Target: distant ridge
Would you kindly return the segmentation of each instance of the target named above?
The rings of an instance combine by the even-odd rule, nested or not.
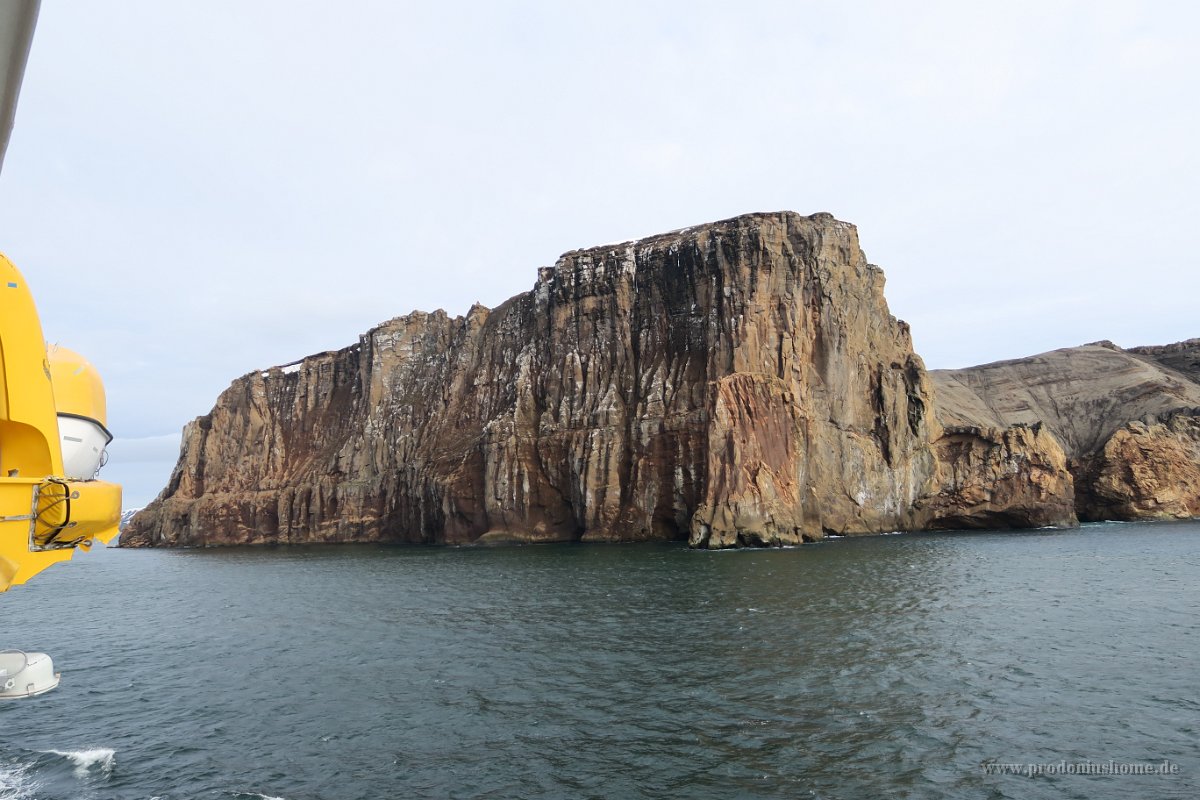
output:
[[[1081,520],[1187,518],[1200,515],[1200,338],[1172,344],[1123,349],[1107,341],[963,369],[930,372],[938,396],[937,413],[942,424],[1044,424],[1064,448],[1075,486],[1077,514]]]

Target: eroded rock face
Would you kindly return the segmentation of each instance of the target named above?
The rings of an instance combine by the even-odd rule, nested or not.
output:
[[[1084,477],[1078,500],[1079,515],[1082,519],[1103,520],[1183,519],[1200,516],[1200,418],[1190,413],[1178,413],[1148,423],[1141,421],[1131,422],[1113,434],[1100,451],[1082,461],[1079,470]]]
[[[881,271],[865,262],[854,227],[825,215],[755,214],[621,245],[566,253],[552,269],[542,269],[535,288],[492,311],[476,305],[465,317],[417,313],[383,324],[349,348],[240,378],[222,395],[211,413],[187,426],[179,465],[162,495],[133,521],[122,539],[125,546],[376,540],[440,543],[689,538],[697,545],[796,542],[828,532],[851,533],[911,528],[916,498],[929,493],[935,472],[928,380],[905,327],[886,310]]]
[[[922,528],[936,530],[1053,527],[1074,526],[1074,489],[1065,454],[1055,438],[1040,424],[1030,425],[1018,424],[1005,429],[964,426],[947,427],[935,445],[939,464],[938,493],[922,501]]]
[[[684,538],[697,547],[792,544],[825,536],[937,527],[1019,527],[1072,523],[1070,479],[1058,444],[1038,427],[1001,424],[943,426],[935,417],[932,384],[911,344],[908,327],[887,312],[882,271],[866,262],[854,228],[830,215],[753,214],[624,244],[571,252],[540,272],[535,287],[492,310],[476,305],[463,317],[415,312],[368,331],[355,346],[241,377],[220,397],[212,412],[186,427],[179,463],[162,495],[132,521],[121,539],[125,546],[354,541],[433,543],[595,541]]]
[[[1062,445],[1074,483],[1076,514],[1085,521],[1110,519],[1127,520],[1189,517],[1200,514],[1200,451],[1196,450],[1195,420],[1200,408],[1200,338],[1171,345],[1122,349],[1108,341],[961,370],[931,372],[939,419],[947,426],[997,427],[1018,424],[1041,424]]]

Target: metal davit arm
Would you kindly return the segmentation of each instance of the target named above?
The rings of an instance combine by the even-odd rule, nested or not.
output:
[[[70,558],[76,546],[86,549],[94,538],[110,541],[119,531],[121,491],[118,485],[94,480],[70,480],[65,477],[54,389],[41,327],[33,299],[18,269],[0,254],[0,460],[0,591],[24,582],[52,564]],[[88,385],[88,393],[103,390],[95,377],[96,386]],[[74,397],[64,384],[64,399]],[[103,416],[102,399],[98,411],[91,412]]]
[[[37,0],[11,0],[0,4],[0,166],[4,157],[14,123],[16,107],[30,48],[40,4]]]

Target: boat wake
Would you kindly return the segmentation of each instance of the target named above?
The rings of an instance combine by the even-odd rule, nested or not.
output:
[[[22,753],[0,754],[0,800],[36,800],[49,797],[79,797],[81,787],[93,787],[85,790],[85,796],[91,797],[96,787],[107,783],[115,766],[115,751],[110,748],[90,748],[77,750],[26,750]]]
[[[35,784],[28,775],[30,765],[11,765],[5,764],[0,766],[0,800],[33,800]]]
[[[0,800],[43,800],[68,797],[74,800],[95,800],[108,782],[116,766],[115,749],[96,747],[76,750],[23,750],[20,755],[0,753]],[[232,800],[286,800],[286,798],[260,791],[228,789],[217,793]],[[168,800],[153,795],[149,800]]]

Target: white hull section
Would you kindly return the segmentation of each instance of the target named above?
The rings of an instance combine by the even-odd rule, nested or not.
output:
[[[31,652],[27,653],[19,650],[0,651],[0,700],[33,697],[50,691],[59,685],[60,675],[55,673],[51,658],[43,653]]]
[[[58,422],[61,439],[65,477],[72,480],[90,480],[95,477],[101,465],[105,449],[110,439],[108,432],[104,427],[91,420],[75,416],[59,415]]]

